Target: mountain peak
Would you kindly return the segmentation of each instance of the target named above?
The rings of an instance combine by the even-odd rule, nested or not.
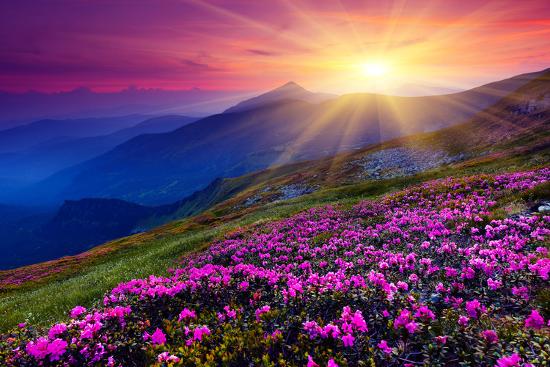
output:
[[[295,82],[293,81],[288,81],[288,82],[277,88],[272,91],[279,91],[281,90],[290,91],[294,90],[302,92],[307,90]]]
[[[293,81],[289,81],[283,85],[258,96],[252,98],[241,102],[225,111],[226,112],[238,112],[251,109],[281,100],[298,100],[313,103],[317,103],[335,96],[321,93],[314,93],[309,91]]]
[[[283,85],[281,86],[284,87],[296,87],[303,88],[295,82],[293,81],[289,81]]]

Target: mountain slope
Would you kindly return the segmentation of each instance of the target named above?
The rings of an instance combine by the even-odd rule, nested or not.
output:
[[[36,191],[41,194],[35,200],[45,197],[55,199],[90,197],[108,197],[155,205],[174,201],[204,187],[215,178],[236,176],[272,165],[326,156],[407,135],[440,129],[464,121],[497,101],[512,88],[526,83],[541,73],[536,73],[521,76],[468,91],[449,95],[425,97],[395,97],[366,94],[347,95],[319,104],[293,100],[283,100],[251,110],[210,116],[169,133],[139,136],[92,160],[55,175],[40,184]]]
[[[159,133],[171,131],[197,120],[197,118],[173,115],[175,116],[164,116],[148,119],[133,126],[122,129],[106,135],[87,137],[67,137],[63,139],[43,142],[21,151],[9,154],[0,155],[0,176],[6,179],[21,180],[25,183],[43,179],[60,170],[87,160],[104,153],[127,140],[142,134],[153,133]]]
[[[111,117],[57,120],[51,119],[41,120],[28,124],[0,131],[0,153],[15,152],[27,149],[38,144],[63,140],[69,138],[87,137],[114,133],[119,130],[131,127],[145,120],[149,116],[143,115],[127,115],[129,116]]]

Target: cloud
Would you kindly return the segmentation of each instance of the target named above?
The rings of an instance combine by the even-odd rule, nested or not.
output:
[[[391,41],[387,42],[383,41],[374,41],[364,42],[365,47],[366,46],[379,45],[384,45],[388,48],[393,48],[393,49],[405,47],[414,45],[427,41],[427,39],[423,37],[415,37],[417,38],[412,38],[408,39]]]
[[[263,56],[277,56],[278,54],[274,52],[269,51],[260,49],[247,49],[246,52],[252,54]]]
[[[189,59],[184,59],[180,61],[183,66],[184,66],[184,70],[190,72],[203,72],[222,71],[222,69],[220,68],[214,67],[208,64],[199,62]]]

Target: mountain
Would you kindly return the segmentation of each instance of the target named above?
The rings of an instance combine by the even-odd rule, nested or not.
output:
[[[395,97],[370,94],[350,94],[317,104],[294,100],[282,100],[245,111],[213,115],[168,133],[139,136],[94,159],[57,173],[33,188],[34,193],[23,193],[29,200],[56,200],[95,197],[117,198],[147,205],[158,205],[172,202],[204,187],[215,178],[237,176],[273,165],[333,155],[338,152],[351,150],[402,136],[444,128],[464,121],[501,99],[503,95],[541,75],[541,72],[523,75],[463,92],[439,96],[417,97]]]
[[[122,129],[106,135],[86,137],[71,137],[50,140],[33,146],[22,151],[0,154],[0,177],[6,180],[19,180],[27,184],[30,182],[40,180],[60,170],[87,160],[106,152],[123,142],[129,139],[142,134],[168,132],[176,129],[197,120],[197,118],[173,115],[147,119],[133,126]]]
[[[226,113],[231,113],[240,112],[257,108],[283,100],[296,100],[314,103],[318,103],[338,97],[335,95],[324,93],[314,93],[307,90],[295,83],[291,81],[271,91],[241,102],[234,106],[224,111]]]
[[[117,199],[83,199],[75,201],[67,201],[62,205],[53,218],[42,227],[40,231],[41,236],[51,244],[47,250],[49,256],[73,254],[111,239],[124,236],[134,232],[134,228],[143,220],[155,214],[155,208],[147,207]]]
[[[166,115],[171,114],[194,115],[206,115],[220,112],[241,100],[244,96],[249,97],[252,93],[240,91],[221,91],[203,90],[196,88],[185,90],[144,89],[132,87],[117,92],[96,92],[85,87],[63,92],[47,93],[32,91],[24,93],[13,93],[0,91],[0,129],[5,129],[11,126],[23,124],[42,119],[74,119],[141,114],[142,115]]]
[[[60,120],[48,119],[36,121],[28,124],[0,131],[0,153],[5,153],[21,151],[39,144],[59,142],[71,138],[87,137],[101,135],[110,134],[122,129],[129,128],[139,123],[148,118],[148,116],[142,115],[130,115],[126,116],[97,118],[73,119],[66,119]]]
[[[165,205],[147,206],[116,199],[89,198],[78,200],[68,200],[54,213],[47,214],[43,210],[0,206],[0,214],[13,218],[3,233],[2,245],[8,248],[0,262],[0,267],[6,268],[82,252],[102,242],[139,232],[148,231],[155,227],[171,221],[197,215],[201,223],[209,225],[213,218],[233,217],[303,196],[319,197],[324,192],[331,195],[340,190],[344,198],[354,192],[354,187],[380,181],[372,190],[386,190],[391,185],[399,185],[410,182],[412,176],[432,175],[438,172],[463,169],[483,164],[515,165],[521,160],[532,165],[547,162],[550,154],[550,72],[531,81],[463,123],[432,132],[426,132],[394,139],[360,149],[318,159],[277,166],[233,178],[217,178],[204,188],[184,198]]]

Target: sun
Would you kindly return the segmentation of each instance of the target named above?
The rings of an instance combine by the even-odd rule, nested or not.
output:
[[[363,75],[371,77],[379,77],[384,75],[388,73],[389,69],[388,65],[381,62],[369,62],[361,65],[361,71]]]

